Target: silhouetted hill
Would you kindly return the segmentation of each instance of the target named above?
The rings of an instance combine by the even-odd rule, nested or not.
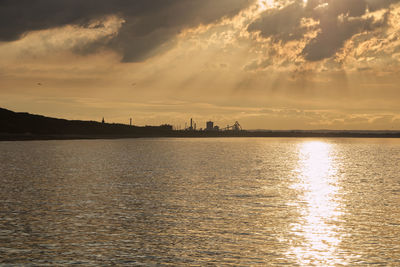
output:
[[[14,112],[6,109],[0,108],[0,133],[5,140],[4,136],[26,136],[21,139],[29,139],[29,136],[49,136],[50,140],[52,135],[55,135],[63,137],[71,136],[82,137],[90,136],[97,137],[112,137],[117,136],[124,137],[159,136],[169,135],[172,131],[172,126],[168,125],[156,126],[148,126],[142,127],[119,124],[99,123],[101,122],[90,121],[70,120],[60,119],[25,113]]]

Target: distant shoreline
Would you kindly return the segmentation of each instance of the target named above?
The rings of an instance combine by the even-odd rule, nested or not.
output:
[[[122,139],[145,138],[223,138],[242,137],[281,138],[400,138],[400,132],[394,131],[311,131],[240,131],[238,132],[230,131],[210,132],[204,131],[170,131],[170,132],[143,134],[109,134],[105,135],[99,134],[98,135],[94,134],[70,134],[66,135],[58,134],[0,134],[0,141],[23,141],[46,140],[79,140],[102,139]]]
[[[89,121],[68,120],[48,117],[28,113],[14,112],[6,109],[0,108],[0,141],[19,141],[42,140],[66,140],[89,139],[115,139],[138,138],[154,138],[158,137],[173,138],[201,138],[248,137],[283,138],[305,138],[309,137],[316,138],[400,138],[400,131],[396,131],[336,130],[239,130],[240,128],[233,130],[208,131],[184,130],[173,130],[172,125],[165,124],[158,126],[139,126],[122,124],[108,123],[103,122]]]

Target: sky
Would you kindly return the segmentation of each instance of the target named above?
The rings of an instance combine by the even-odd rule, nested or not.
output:
[[[18,111],[68,119],[101,120],[103,116],[107,122],[129,123],[131,117],[135,125],[158,125],[166,123],[182,128],[193,118],[199,128],[204,128],[206,121],[211,120],[222,127],[238,121],[244,129],[265,129],[284,130],[293,129],[400,130],[400,0],[131,0],[0,0],[0,107]]]

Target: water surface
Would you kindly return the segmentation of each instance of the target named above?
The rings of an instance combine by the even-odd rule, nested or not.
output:
[[[57,265],[79,263],[86,265],[112,264],[147,265],[203,265],[207,264],[332,266],[373,264],[395,266],[400,266],[400,139],[345,139],[247,138],[161,139],[148,139],[65,141],[0,142],[0,264]]]

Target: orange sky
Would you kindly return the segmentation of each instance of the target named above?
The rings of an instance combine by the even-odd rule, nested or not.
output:
[[[71,119],[101,120],[104,115],[106,121],[128,123],[130,116],[137,125],[156,125],[164,123],[183,126],[192,116],[199,127],[204,127],[207,120],[212,120],[222,126],[238,121],[246,129],[400,129],[400,37],[400,1],[380,0],[276,0],[258,1],[236,0],[169,1],[152,0],[123,5],[124,1],[69,1],[57,1],[57,5],[48,0],[24,3],[10,0],[0,6],[0,20],[7,26],[0,29],[0,106],[8,109]]]

